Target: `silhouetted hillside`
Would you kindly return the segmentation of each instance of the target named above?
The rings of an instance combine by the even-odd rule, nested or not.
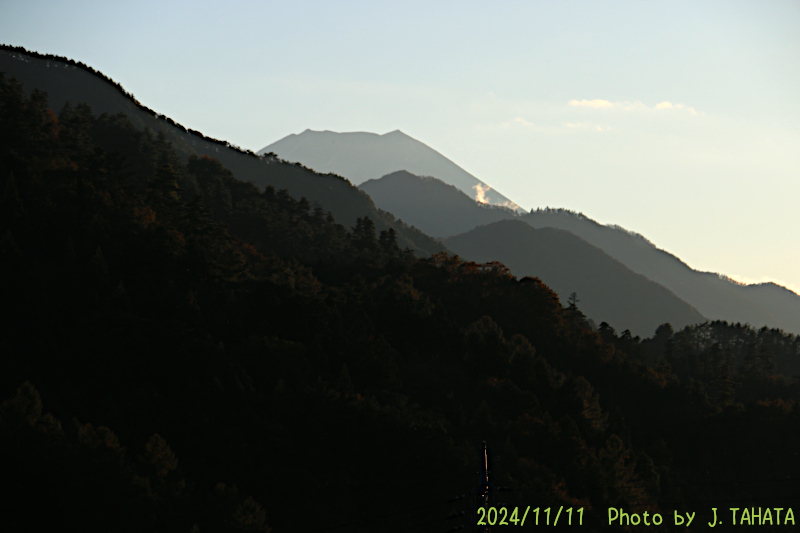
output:
[[[446,239],[445,243],[452,250],[466,259],[479,262],[500,261],[517,276],[536,276],[558,293],[564,302],[571,293],[577,293],[581,309],[597,323],[604,321],[620,330],[628,329],[635,335],[650,336],[660,324],[668,322],[677,328],[702,322],[706,319],[693,308],[663,287],[640,275],[636,274],[598,248],[566,231],[552,228],[535,229],[518,220],[507,220],[476,228],[464,234]]]
[[[478,443],[485,439],[508,448],[496,481],[526,487],[561,487],[564,474],[578,487],[598,485],[608,476],[619,476],[623,487],[634,481],[637,467],[592,460],[578,470],[554,451],[568,447],[589,459],[600,449],[628,455],[631,446],[614,433],[587,379],[569,377],[546,362],[540,352],[557,354],[561,367],[579,365],[576,334],[600,356],[601,340],[587,329],[569,331],[555,293],[536,280],[518,281],[495,267],[464,263],[441,253],[424,262],[400,251],[389,230],[377,235],[370,220],[361,218],[351,233],[302,199],[237,180],[216,159],[193,156],[184,164],[164,137],[136,129],[124,115],[96,117],[85,104],[52,113],[43,92],[24,90],[0,75],[0,274],[2,372],[0,376],[0,469],[4,474],[0,505],[3,530],[50,530],[59,525],[82,531],[222,531],[317,530],[355,522],[350,532],[438,522],[469,504],[452,498],[471,487]],[[554,505],[613,500],[655,502],[653,492],[613,487],[606,493],[579,488],[573,496],[562,489],[544,499]],[[620,362],[613,372],[650,385],[651,394],[661,394],[644,369]],[[569,435],[585,435],[579,444],[557,429],[564,415],[576,420]],[[407,465],[415,464],[438,482],[421,486]],[[549,428],[534,440],[518,425]],[[436,504],[436,509],[417,510],[418,499]],[[599,515],[586,515],[588,530],[597,527]],[[382,518],[365,524],[363,515]]]
[[[339,176],[319,174],[299,165],[285,162],[271,154],[261,157],[219,140],[207,138],[199,132],[186,128],[142,105],[130,94],[103,75],[84,65],[65,58],[53,58],[30,53],[18,48],[3,46],[0,50],[0,72],[5,72],[7,78],[15,77],[28,90],[37,88],[47,93],[50,106],[58,113],[68,101],[74,106],[82,102],[89,102],[94,113],[125,114],[137,130],[147,128],[156,133],[163,133],[179,155],[186,161],[191,156],[208,156],[218,160],[241,180],[252,182],[261,189],[269,185],[277,190],[286,189],[295,200],[304,197],[313,204],[320,204],[325,211],[331,211],[338,222],[351,228],[359,217],[370,216],[379,231],[391,227],[395,229],[400,246],[416,250],[422,255],[429,255],[443,249],[437,242],[420,232],[396,222],[393,216],[377,209],[367,195]]]
[[[549,209],[532,212],[520,218],[535,228],[552,227],[563,229],[571,232],[604,251],[634,271],[662,285],[687,302],[708,318],[751,324],[756,327],[766,326],[779,328],[800,334],[800,296],[782,287],[772,284],[742,285],[714,273],[696,271],[668,252],[657,248],[645,238],[622,228],[602,225],[582,215],[565,210]]]
[[[421,176],[432,176],[456,187],[472,198],[481,198],[488,203],[516,209],[517,205],[431,148],[398,130],[381,135],[363,132],[350,132],[344,133],[306,130],[300,134],[292,134],[260,150],[259,154],[272,152],[289,161],[297,161],[320,172],[332,172],[346,177],[357,184],[402,170]]]
[[[668,252],[658,249],[644,237],[620,227],[602,225],[581,214],[563,209],[543,209],[523,215],[519,218],[535,228],[553,227],[569,231],[604,251],[634,272],[640,274],[661,285],[693,307],[704,316],[713,319],[779,328],[792,332],[800,332],[800,296],[785,288],[772,283],[747,285],[734,282],[718,274],[696,271]],[[361,186],[381,208],[391,212],[406,222],[434,236],[448,237],[497,220],[515,218],[510,212],[494,209],[478,204],[432,178],[413,178],[407,173],[397,173],[380,179],[366,182]],[[523,275],[531,272],[521,272],[512,268],[515,274]],[[562,289],[554,287],[564,297]]]
[[[665,324],[645,342],[603,324],[593,332],[574,299],[565,307],[540,278],[515,278],[501,262],[475,263],[442,252],[423,259],[401,250],[391,227],[379,232],[370,217],[359,217],[350,229],[307,200],[241,180],[212,156],[180,155],[165,134],[136,127],[124,114],[98,116],[85,104],[50,110],[45,92],[24,89],[0,72],[0,473],[0,531],[161,532],[425,532],[472,528],[481,441],[489,443],[492,486],[512,489],[494,495],[511,509],[534,509],[563,509],[586,533],[631,531],[606,522],[609,507],[663,514],[665,523],[647,531],[686,531],[671,524],[672,512],[694,512],[696,524],[710,520],[710,501],[743,507],[791,507],[800,464],[797,424],[800,383],[790,375],[800,354],[800,339],[780,331],[709,322],[677,331]],[[516,221],[499,221],[524,235],[563,233],[556,230],[537,231]],[[785,526],[760,525],[758,531],[788,530]]]
[[[398,171],[381,178],[364,182],[359,187],[370,195],[376,205],[418,228],[427,234],[437,237],[447,237],[468,231],[476,226],[515,217],[515,212],[511,209],[479,203],[454,186],[432,177],[420,177],[404,171]]]
[[[513,274],[537,276],[551,287],[565,300],[570,293],[577,292],[583,303],[581,307],[597,322],[605,321],[622,330],[629,329],[639,335],[650,336],[662,322],[672,322],[675,327],[681,327],[706,320],[701,314],[662,287],[656,289],[657,284],[636,275],[624,265],[567,231],[543,233],[537,240],[519,224],[497,224],[477,232],[470,232],[473,228],[502,220],[530,220],[532,215],[519,216],[507,209],[479,204],[455,188],[435,178],[415,176],[407,172],[401,171],[361,184],[361,188],[371,196],[377,205],[427,233],[438,237],[454,237],[444,241],[447,246],[467,259],[481,262],[497,260],[509,267]],[[649,302],[647,316],[641,314],[642,305],[653,291],[661,296]],[[647,250],[648,242],[639,238],[642,250]],[[538,246],[546,246],[549,253],[542,253]],[[553,213],[553,218],[573,215]],[[567,257],[571,255],[573,264],[569,267]],[[468,235],[454,236],[468,231]],[[636,283],[626,283],[634,278]],[[629,239],[630,234],[622,232]]]

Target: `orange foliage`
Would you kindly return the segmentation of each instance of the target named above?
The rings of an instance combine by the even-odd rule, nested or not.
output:
[[[654,383],[662,389],[666,387],[669,381],[667,377],[663,374],[650,367],[647,367],[646,371]]]
[[[787,401],[781,398],[773,400],[766,399],[756,401],[756,405],[767,408],[775,410],[783,414],[789,414],[794,411],[796,406],[796,401],[792,400]]]
[[[154,211],[149,207],[145,206],[146,207],[134,207],[134,215],[137,222],[144,227],[148,227],[150,225],[155,223],[156,219],[156,215]]]
[[[57,138],[62,128],[62,127],[59,123],[57,116],[51,108],[46,111],[46,116],[49,121],[51,126],[50,131],[53,137]]]
[[[504,383],[508,380],[504,378],[490,377],[487,380],[488,384],[493,387],[498,387],[504,384]]]
[[[247,255],[247,256],[259,259],[265,259],[265,257],[257,250],[255,246],[249,243],[245,242],[238,242],[239,249]]]

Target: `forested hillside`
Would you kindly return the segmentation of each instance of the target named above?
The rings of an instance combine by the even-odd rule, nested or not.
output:
[[[370,195],[377,205],[432,236],[443,238],[450,249],[469,259],[480,261],[489,259],[503,261],[516,276],[524,276],[541,267],[537,275],[550,286],[566,294],[577,291],[583,300],[587,313],[597,322],[624,316],[625,322],[615,325],[650,335],[660,321],[669,320],[676,326],[698,323],[704,318],[746,323],[759,327],[781,328],[792,333],[800,333],[800,296],[784,287],[771,283],[745,285],[715,273],[695,270],[675,256],[657,247],[641,235],[617,226],[600,224],[581,213],[561,208],[536,209],[526,214],[516,214],[510,210],[480,203],[434,177],[419,177],[406,172],[396,172],[364,183],[359,186]],[[536,229],[557,228],[566,239],[568,232],[588,243],[586,251],[578,261],[581,265],[576,269],[564,268],[562,254],[542,253],[542,249],[520,242],[520,226],[512,224],[495,225],[491,237],[480,240],[478,226],[492,224],[502,220],[521,221]],[[661,299],[653,300],[649,320],[624,305],[634,284],[626,283],[620,288],[620,280],[632,273],[645,277],[670,292],[668,300],[681,300],[697,311],[676,316],[674,304]],[[589,259],[598,249],[614,259],[623,271],[612,272]],[[619,298],[595,298],[597,290],[612,290],[620,294]],[[565,251],[573,248],[574,240],[565,240],[558,247]],[[577,269],[586,270],[594,279],[590,284],[584,272],[576,276]],[[639,291],[639,297],[650,298],[653,291]],[[500,229],[517,229],[505,232]]]
[[[480,442],[490,444],[493,483],[514,490],[499,493],[498,501],[517,506],[584,509],[583,531],[619,531],[605,522],[610,505],[634,512],[697,512],[700,523],[716,505],[790,507],[796,501],[799,385],[791,375],[799,357],[797,337],[727,325],[673,332],[667,325],[646,342],[604,325],[592,332],[577,305],[566,305],[536,277],[517,279],[500,263],[474,264],[444,253],[421,259],[398,247],[396,233],[362,217],[346,228],[324,209],[284,191],[240,181],[219,161],[208,157],[181,158],[166,137],[134,127],[126,115],[95,115],[90,106],[77,104],[53,111],[42,91],[29,93],[5,76],[0,77],[0,365],[0,469],[3,473],[0,519],[4,531],[341,531],[443,531],[470,522],[469,491],[476,485]],[[668,519],[653,531],[675,530]]]
[[[516,212],[509,208],[477,202],[455,187],[435,178],[417,176],[405,171],[397,171],[377,179],[371,179],[359,185],[360,189],[368,193],[378,206],[394,214],[430,235],[441,239],[469,231],[478,226],[517,217]]]
[[[668,322],[679,328],[700,323],[706,320],[697,310],[662,286],[632,271],[603,251],[568,231],[547,227],[536,229],[517,219],[496,222],[447,239],[443,242],[453,251],[468,259],[481,262],[492,260],[499,260],[517,275],[536,275],[565,298],[574,292],[583,303],[581,308],[596,324],[605,321],[622,330],[627,329],[641,336],[652,335],[659,325]]]
[[[800,332],[800,296],[785,288],[772,283],[746,285],[712,272],[703,272],[695,270],[674,255],[657,247],[641,235],[617,226],[601,225],[582,214],[568,210],[547,208],[534,211],[522,216],[523,220],[534,228],[553,227],[569,231],[609,254],[635,272],[643,275],[663,286],[688,303],[709,319],[746,323],[759,327],[781,328],[796,334]]]
[[[253,183],[261,188],[271,185],[277,190],[285,189],[294,198],[306,197],[310,202],[332,212],[337,222],[350,226],[355,224],[357,219],[368,215],[379,230],[395,229],[400,247],[409,247],[422,257],[444,250],[437,241],[397,220],[391,214],[376,208],[370,198],[341,176],[330,174],[319,174],[297,163],[288,163],[270,152],[260,156],[225,141],[209,137],[145,106],[118,84],[103,74],[82,63],[63,57],[33,53],[18,47],[0,45],[0,71],[22,83],[26,91],[37,88],[48,93],[50,104],[57,111],[69,102],[73,105],[89,101],[97,114],[124,114],[135,129],[142,131],[146,128],[170,143],[177,157],[185,163],[191,157],[208,156],[218,160],[240,180]]]

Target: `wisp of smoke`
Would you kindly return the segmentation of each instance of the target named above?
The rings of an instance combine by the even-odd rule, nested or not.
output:
[[[492,188],[487,185],[483,185],[479,183],[472,187],[476,192],[475,201],[481,203],[489,203],[487,199],[485,198],[485,194]]]

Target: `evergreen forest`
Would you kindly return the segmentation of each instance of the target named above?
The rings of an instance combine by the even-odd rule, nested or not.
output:
[[[472,528],[471,491],[477,485],[481,442],[488,443],[496,506],[584,510],[581,527],[561,521],[555,529],[634,531],[644,526],[608,525],[607,508],[662,514],[665,522],[646,531],[686,531],[672,525],[673,513],[697,512],[691,531],[705,529],[713,508],[800,508],[800,339],[779,330],[708,321],[676,331],[666,323],[645,340],[602,324],[594,328],[580,310],[580,295],[558,295],[535,277],[515,278],[501,262],[471,263],[445,251],[427,255],[399,245],[394,228],[379,230],[368,216],[349,226],[339,224],[327,206],[239,179],[216,158],[179,155],[164,134],[135,127],[126,115],[95,114],[90,103],[71,103],[53,110],[46,94],[0,74],[0,454],[2,531],[300,532],[441,531]],[[759,531],[794,529],[774,524],[759,525]]]

